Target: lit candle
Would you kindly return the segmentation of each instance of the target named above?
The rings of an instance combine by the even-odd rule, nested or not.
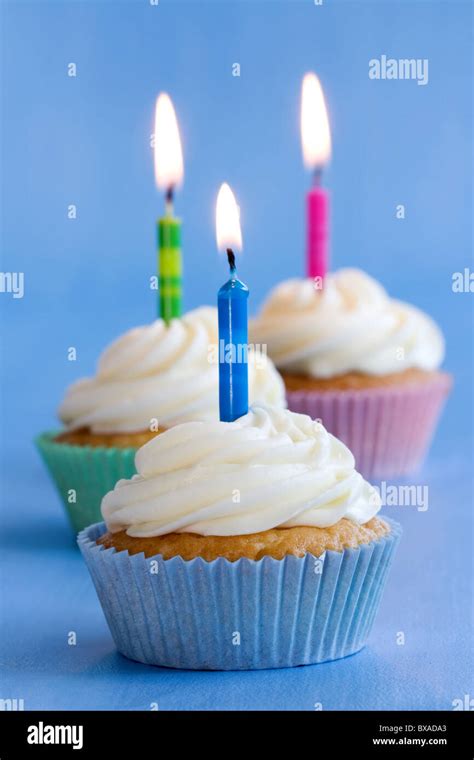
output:
[[[173,216],[173,198],[176,187],[181,183],[183,176],[183,159],[178,125],[173,105],[168,95],[162,92],[157,99],[155,108],[154,155],[155,178],[157,186],[165,191],[165,215],[157,222],[159,287],[158,298],[159,315],[167,324],[173,318],[182,316],[182,273],[181,238],[181,221]]]
[[[301,108],[301,136],[304,162],[305,166],[313,172],[313,186],[307,196],[307,276],[314,279],[320,278],[316,281],[322,283],[328,268],[329,210],[329,193],[321,187],[322,170],[329,160],[331,152],[331,138],[327,113],[323,92],[318,77],[313,73],[309,73],[303,78]]]
[[[242,246],[239,211],[235,198],[229,185],[224,183],[219,190],[216,207],[216,233],[218,250],[226,250],[230,269],[230,278],[220,289],[218,293],[219,361],[219,404],[221,421],[230,422],[248,413],[248,316],[247,305],[249,292],[247,286],[238,279],[236,270],[234,250],[240,250]]]

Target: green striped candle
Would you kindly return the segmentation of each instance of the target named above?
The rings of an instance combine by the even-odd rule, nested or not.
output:
[[[182,151],[177,119],[170,96],[161,92],[157,99],[155,108],[154,157],[155,178],[157,187],[165,191],[166,212],[164,216],[158,220],[157,227],[158,259],[158,313],[167,325],[174,318],[180,318],[182,314],[182,266],[181,243],[181,221],[173,216],[173,201],[175,189],[181,184],[184,172]]]
[[[167,324],[174,318],[179,318],[182,313],[182,266],[181,243],[181,224],[180,220],[170,215],[158,219],[158,258],[159,288],[158,295],[159,315]]]

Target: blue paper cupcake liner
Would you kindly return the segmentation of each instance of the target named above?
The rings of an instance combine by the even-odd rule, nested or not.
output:
[[[233,563],[222,557],[210,562],[198,558],[186,562],[178,556],[164,561],[161,555],[151,558],[97,545],[96,541],[106,530],[104,523],[93,525],[78,534],[78,543],[90,572],[117,649],[128,658],[147,664],[184,669],[215,670],[233,670],[289,667],[338,659],[356,653],[366,644],[379,603],[388,570],[401,533],[401,526],[385,518],[391,529],[389,534],[373,542],[340,552],[326,551],[319,559],[309,553],[301,559],[290,555],[281,560],[265,557],[257,561],[243,558]]]

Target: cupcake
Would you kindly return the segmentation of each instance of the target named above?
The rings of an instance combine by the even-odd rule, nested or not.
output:
[[[250,328],[251,340],[265,346],[284,379],[289,409],[321,420],[327,429],[343,441],[354,454],[357,467],[366,478],[408,475],[421,466],[430,443],[437,421],[451,386],[451,377],[439,369],[444,357],[444,339],[437,325],[425,314],[413,306],[390,298],[380,284],[359,269],[343,269],[327,275],[322,291],[315,289],[312,279],[292,279],[282,283],[272,291]]]
[[[203,306],[166,325],[161,318],[149,325],[130,330],[106,348],[99,360],[96,376],[77,381],[67,391],[58,413],[65,427],[62,431],[43,434],[37,440],[37,444],[61,496],[75,532],[101,519],[100,506],[102,498],[120,478],[130,477],[135,473],[134,459],[137,449],[152,438],[177,424],[190,421],[218,419],[218,370],[216,353],[217,339],[217,309]],[[251,400],[286,407],[284,386],[271,361],[263,354],[249,350],[249,391]]]
[[[228,670],[285,667],[333,660],[358,652],[367,641],[400,532],[397,523],[377,516],[381,504],[377,492],[355,471],[352,453],[320,424],[309,417],[273,407],[253,406],[248,414],[234,422],[188,422],[173,427],[144,445],[136,454],[136,476],[119,482],[101,503],[104,522],[82,530],[77,540],[89,569],[116,646],[123,655],[144,663],[175,668]]]

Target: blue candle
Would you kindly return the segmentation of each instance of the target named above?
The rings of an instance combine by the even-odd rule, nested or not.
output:
[[[235,264],[235,258],[232,249],[227,250],[230,269],[230,278],[220,289],[218,293],[219,359],[219,398],[220,420],[230,422],[248,413],[248,319],[247,306],[249,291],[247,286],[237,278]]]
[[[248,413],[248,287],[237,278],[234,253],[231,246],[241,247],[239,211],[230,187],[225,184],[221,187],[218,197],[216,215],[216,226],[218,246],[226,249],[230,270],[230,278],[218,291],[218,323],[219,345],[218,349],[219,365],[219,404],[221,421],[230,422]]]

